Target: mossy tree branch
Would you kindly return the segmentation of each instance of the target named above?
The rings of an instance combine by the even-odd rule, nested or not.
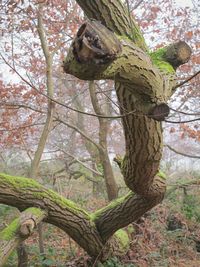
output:
[[[2,231],[0,233],[0,266],[3,266],[6,262],[9,256],[15,248],[17,248],[20,243],[26,239],[31,235],[38,224],[40,222],[46,217],[47,213],[46,211],[43,211],[37,208],[28,208],[28,209],[21,213],[19,217],[18,217]]]
[[[164,48],[153,53],[149,53],[142,36],[134,20],[132,20],[120,0],[111,1],[105,0],[76,0],[89,18],[98,19],[104,24],[96,21],[88,21],[82,25],[76,36],[64,63],[64,71],[84,80],[105,79],[110,79],[114,80],[121,113],[123,115],[134,110],[136,112],[128,116],[123,116],[122,121],[124,129],[126,146],[125,157],[119,164],[126,184],[132,192],[126,196],[111,203],[106,207],[90,215],[73,203],[58,195],[54,192],[46,189],[34,181],[23,178],[11,177],[4,175],[0,175],[0,202],[23,209],[30,207],[38,207],[47,211],[48,215],[45,221],[57,226],[67,233],[93,257],[99,257],[99,254],[108,254],[113,244],[111,237],[114,232],[140,217],[147,211],[162,201],[165,193],[165,181],[156,176],[158,172],[163,147],[161,122],[169,113],[167,102],[173,93],[176,83],[175,71],[178,66],[189,60],[191,52],[184,44]],[[111,31],[105,27],[110,27]],[[114,238],[119,238],[120,234]]]
[[[181,58],[180,54],[184,54],[182,61],[184,64],[189,59],[191,52],[187,45],[182,42],[162,49],[150,54],[148,54],[139,48],[133,43],[122,37],[118,37],[100,23],[96,21],[91,21],[83,24],[80,28],[75,38],[70,51],[64,62],[64,70],[69,73],[79,78],[88,80],[97,79],[113,79],[116,85],[115,87],[119,102],[121,114],[136,110],[135,114],[126,117],[122,119],[123,123],[126,143],[126,154],[121,169],[126,183],[129,188],[136,193],[146,198],[156,198],[162,192],[164,195],[163,184],[155,176],[158,171],[160,161],[162,154],[162,130],[160,122],[169,114],[169,109],[167,103],[173,92],[176,83],[175,78],[175,70],[177,63],[181,64],[181,60],[178,60],[173,66],[171,63],[171,58]]]
[[[22,211],[30,207],[37,207],[44,211],[45,216],[44,221],[54,225],[58,227],[64,231],[80,245],[90,256],[95,257],[102,253],[102,257],[105,258],[113,252],[116,245],[116,240],[123,243],[118,234],[114,235],[110,240],[110,237],[119,229],[138,219],[144,212],[152,208],[156,204],[160,202],[160,198],[156,197],[152,203],[142,197],[130,193],[125,197],[118,199],[112,202],[106,207],[90,214],[76,205],[75,203],[62,197],[53,191],[45,188],[34,180],[21,177],[16,177],[0,174],[0,203],[16,207]]]
[[[12,206],[14,206],[21,210],[31,207],[37,207],[43,210],[47,211],[48,215],[45,221],[54,225],[58,227],[63,230],[71,237],[82,247],[87,251],[89,255],[97,256],[103,245],[101,238],[95,226],[88,213],[80,208],[74,203],[60,196],[53,191],[47,189],[38,183],[34,180],[20,177],[14,177],[2,174],[0,176],[0,203],[6,204]]]
[[[168,46],[152,53],[146,53],[128,40],[117,36],[112,32],[103,26],[100,22],[94,21],[88,21],[81,26],[73,42],[69,53],[64,62],[64,68],[65,72],[73,75],[81,79],[88,80],[112,79],[116,82],[119,82],[126,87],[127,94],[135,94],[141,97],[145,100],[145,105],[139,111],[159,120],[163,120],[169,113],[169,109],[166,109],[167,104],[166,104],[173,92],[176,83],[175,78],[175,67],[168,62],[177,55],[180,64],[182,54],[182,63],[186,61],[190,56],[191,52],[187,44],[180,42],[170,46]],[[158,117],[154,116],[154,108],[160,107],[155,111],[165,115]]]

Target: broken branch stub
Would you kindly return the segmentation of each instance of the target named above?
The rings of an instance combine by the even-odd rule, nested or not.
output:
[[[116,56],[121,50],[121,46],[120,42],[112,31],[108,29],[104,26],[98,21],[88,21],[83,24],[78,31],[72,45],[73,47],[73,52],[75,57],[78,62],[83,63],[95,63],[96,65],[100,65],[109,63],[116,58]]]
[[[25,238],[31,235],[33,231],[36,226],[36,223],[34,219],[33,218],[29,218],[31,219],[28,219],[23,222],[22,223],[19,229],[19,235],[24,238]]]
[[[181,41],[174,43],[167,47],[166,52],[164,56],[165,60],[171,64],[174,68],[175,69],[179,67],[179,66],[188,62],[191,56],[192,52],[191,48],[190,47],[187,43],[183,41]]]
[[[148,117],[152,118],[158,121],[164,121],[166,117],[168,117],[170,111],[169,106],[165,103],[161,103],[157,105],[150,110]]]

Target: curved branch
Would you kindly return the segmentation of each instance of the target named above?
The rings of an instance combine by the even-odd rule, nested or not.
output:
[[[62,197],[53,191],[47,189],[38,183],[34,180],[20,177],[14,177],[3,174],[0,174],[0,203],[7,204],[7,205],[14,206],[21,210],[31,207],[38,207],[48,213],[47,219],[43,220],[58,227],[64,231],[92,256],[97,256],[102,248],[103,246],[102,240],[97,230],[88,213],[82,209],[78,207],[75,203]]]
[[[190,155],[189,154],[178,151],[170,146],[169,145],[165,145],[165,147],[166,147],[175,153],[179,154],[183,156],[191,158],[200,159],[200,156]]]
[[[17,103],[5,103],[1,102],[0,104],[0,108],[5,106],[8,109],[21,109],[19,108],[29,109],[36,112],[43,114],[46,114],[46,112],[36,108],[37,107],[33,107],[25,104]]]
[[[195,77],[200,74],[200,70],[198,71],[190,77],[184,81],[175,86],[175,89],[182,86],[186,83],[187,83]]]
[[[69,52],[64,62],[63,67],[66,73],[74,75],[80,79],[87,80],[113,79],[117,82],[121,82],[128,87],[129,93],[133,93],[133,86],[140,88],[137,93],[149,96],[151,102],[161,103],[166,101],[169,96],[165,89],[166,85],[163,85],[162,77],[159,70],[152,61],[151,57],[132,43],[127,40],[121,40],[113,33],[98,22],[94,21],[91,21],[83,24],[80,28],[76,36]],[[169,78],[168,83],[174,84],[173,80]]]
[[[174,111],[174,112],[186,115],[191,116],[199,116],[200,114],[200,112],[192,113],[180,111],[177,109],[171,108],[170,106],[170,110]]]
[[[55,120],[63,124],[64,125],[68,126],[69,128],[73,129],[77,132],[83,137],[90,142],[99,150],[103,149],[102,148],[100,145],[90,138],[87,134],[82,131],[76,126],[72,124],[65,121],[64,121],[58,117],[54,117],[56,118]]]
[[[21,210],[31,207],[38,207],[48,214],[44,221],[45,221],[58,227],[64,231],[78,243],[91,257],[97,257],[104,247],[105,245],[112,246],[112,240],[107,241],[117,230],[136,220],[147,211],[157,204],[163,199],[165,190],[165,183],[159,178],[156,180],[158,193],[157,196],[150,201],[142,196],[138,196],[131,193],[124,197],[113,201],[106,207],[90,215],[71,201],[62,197],[53,191],[45,188],[34,180],[20,177],[16,177],[0,174],[0,203],[1,203],[16,207]]]
[[[179,121],[174,121],[166,120],[167,119],[163,120],[168,123],[179,124],[191,122],[198,121],[200,120],[200,118],[196,118],[196,119],[187,120]]]
[[[147,199],[142,196],[134,194],[132,191],[127,196],[117,199],[104,208],[96,211],[92,216],[95,223],[97,227],[100,232],[103,239],[106,240],[111,237],[114,232],[119,229],[126,226],[132,222],[135,221],[143,215],[146,212],[161,202],[164,197],[166,186],[165,181],[156,176],[155,182],[157,189],[157,196],[150,199]]]

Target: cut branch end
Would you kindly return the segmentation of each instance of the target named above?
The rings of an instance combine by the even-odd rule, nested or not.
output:
[[[192,52],[191,48],[190,47],[187,43],[183,41],[179,41],[179,42],[173,44],[168,47],[167,46],[166,52],[164,58],[165,56],[166,61],[170,63],[175,69],[179,67],[179,66],[188,62],[191,56]]]

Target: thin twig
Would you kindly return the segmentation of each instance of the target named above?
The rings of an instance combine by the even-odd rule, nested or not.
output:
[[[166,147],[175,153],[179,154],[183,156],[191,158],[200,159],[200,156],[192,155],[191,155],[178,151],[170,146],[169,145],[165,145],[165,147]]]
[[[131,12],[139,7],[140,5],[143,1],[144,0],[139,0],[141,1],[137,1],[139,2],[135,4],[132,9]]]
[[[200,115],[200,112],[194,113],[189,113],[177,110],[177,109],[170,108],[170,110],[174,111],[174,112],[186,115],[191,116],[195,116]]]
[[[187,120],[181,121],[177,121],[163,120],[168,123],[178,124],[191,122],[198,121],[200,120],[200,118],[196,118],[198,119]]]
[[[178,88],[179,87],[180,87],[186,83],[187,83],[195,77],[200,74],[200,70],[198,71],[193,75],[184,81],[175,86],[174,89]]]
[[[64,153],[66,154],[70,157],[72,158],[77,162],[83,166],[87,169],[94,173],[95,174],[102,177],[103,176],[102,173],[99,172],[95,170],[88,166],[78,159],[73,155],[67,152]]]
[[[89,113],[79,110],[78,110],[67,105],[63,103],[58,101],[51,97],[43,93],[34,86],[21,75],[16,69],[11,66],[3,56],[4,55],[0,54],[5,63],[21,78],[21,80],[31,87],[33,89],[43,96],[55,103],[66,108],[79,113],[90,116],[102,118],[113,119],[118,119],[129,116],[135,114],[133,115],[140,116],[147,116],[143,114],[136,114],[136,110],[134,110],[125,114],[116,116],[110,116],[98,115],[93,113]]]

